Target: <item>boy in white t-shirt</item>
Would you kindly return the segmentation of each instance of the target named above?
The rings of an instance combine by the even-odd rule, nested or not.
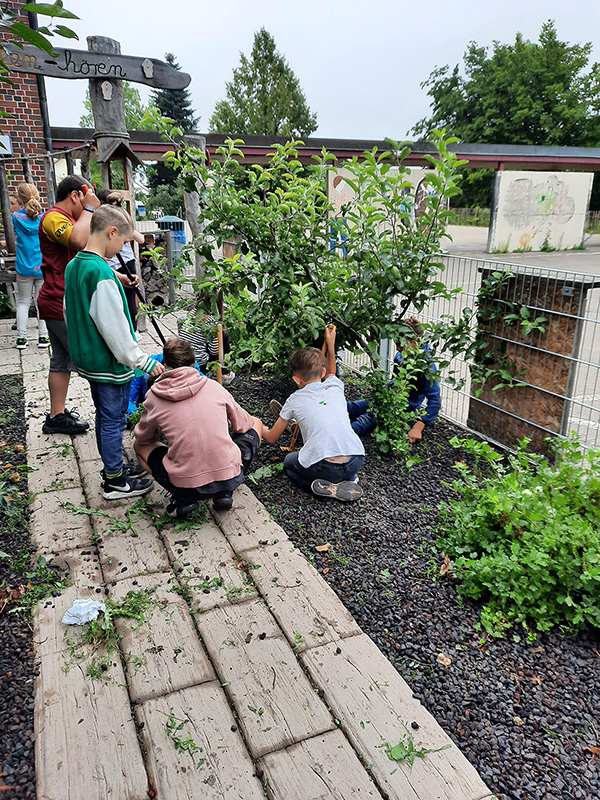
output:
[[[304,445],[300,451],[288,453],[284,461],[284,469],[293,484],[312,490],[318,496],[334,498],[343,501],[351,501],[361,498],[362,492],[357,482],[357,475],[363,464],[365,451],[362,442],[352,429],[348,415],[343,382],[336,377],[335,346],[336,328],[330,324],[325,330],[326,358],[317,348],[309,347],[296,350],[290,357],[289,363],[293,373],[293,379],[299,388],[286,401],[272,429],[263,428],[263,439],[271,444],[277,442],[292,418],[299,424]]]

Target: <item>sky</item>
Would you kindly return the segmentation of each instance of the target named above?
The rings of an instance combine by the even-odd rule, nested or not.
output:
[[[389,137],[402,141],[418,121],[429,114],[429,99],[420,85],[437,66],[460,64],[470,41],[489,47],[494,40],[513,44],[517,32],[536,42],[543,22],[554,19],[559,39],[573,44],[593,41],[600,29],[600,3],[596,0],[507,0],[491,3],[481,0],[410,2],[403,0],[311,0],[293,3],[287,0],[224,0],[206,5],[194,0],[64,0],[64,6],[81,18],[68,24],[79,36],[79,43],[56,39],[57,46],[86,50],[86,36],[103,35],[120,41],[122,54],[163,59],[166,52],[173,52],[182,69],[193,77],[189,89],[201,132],[205,132],[216,103],[225,97],[225,88],[239,62],[240,52],[250,55],[254,33],[263,26],[274,36],[278,49],[297,76],[311,110],[318,115],[317,137],[377,140]],[[82,113],[87,80],[46,79],[51,125],[77,128]],[[596,44],[590,60],[600,62],[600,48]],[[138,84],[145,101],[149,90]]]

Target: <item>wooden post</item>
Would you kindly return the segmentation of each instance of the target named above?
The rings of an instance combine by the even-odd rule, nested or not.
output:
[[[47,154],[44,159],[44,167],[46,182],[46,190],[48,207],[53,207],[56,201],[55,184],[55,176],[53,159],[51,154]]]
[[[67,175],[74,175],[74,162],[73,153],[69,151],[65,153],[65,157],[67,166]]]
[[[82,177],[91,182],[91,177],[89,161],[90,153],[90,146],[84,148],[82,152],[81,159],[81,171]]]
[[[199,196],[197,192],[188,192],[184,191],[185,213],[189,225],[194,239],[195,244],[199,238],[203,229],[198,222],[198,218],[200,214],[199,200]],[[192,146],[196,147],[204,153],[206,152],[206,140],[204,136],[184,135],[184,141]],[[195,275],[196,279],[200,278],[203,273],[203,259],[196,250],[194,254],[195,262]]]
[[[33,183],[33,177],[30,165],[30,162],[28,157],[21,158],[23,171],[24,181],[28,183]]]
[[[16,241],[12,221],[12,217],[10,207],[10,199],[5,165],[4,161],[0,160],[0,202],[2,206],[2,216],[7,247],[9,253],[16,253]]]

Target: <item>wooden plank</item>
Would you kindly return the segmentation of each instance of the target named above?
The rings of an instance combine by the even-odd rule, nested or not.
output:
[[[244,571],[238,568],[240,563],[227,540],[213,521],[209,520],[201,528],[182,531],[164,529],[163,534],[171,562],[178,573],[179,581],[189,589],[192,599],[192,607],[195,613],[202,613],[217,606],[244,601],[256,597],[256,590]]]
[[[43,497],[38,495],[30,505],[31,512],[30,525],[32,541],[39,553],[47,557],[73,548],[89,546],[92,542],[92,530],[89,518],[83,515],[76,515],[63,507],[62,503],[69,503],[75,506],[85,506],[85,499],[80,488],[56,492],[46,493]]]
[[[149,574],[168,571],[170,567],[167,555],[161,539],[156,529],[148,519],[134,515],[127,516],[128,507],[132,504],[132,500],[111,510],[111,516],[92,516],[92,525],[98,537],[98,542],[103,572],[108,583],[138,576],[145,573]],[[125,530],[111,528],[115,521],[121,522],[125,520],[131,522],[132,528]]]
[[[126,800],[141,800],[147,797],[148,782],[137,738],[120,659],[116,657],[111,668],[112,683],[93,681],[86,673],[85,662],[73,665],[65,673],[65,666],[69,659],[69,649],[64,634],[73,627],[62,624],[62,616],[76,597],[96,597],[95,586],[78,588],[71,585],[57,598],[49,598],[34,611],[34,642],[38,656],[39,672],[35,682],[35,709],[34,713],[37,796],[40,800],[82,800],[105,800],[110,797]]]
[[[38,349],[36,346],[36,340],[31,338],[28,348],[22,351],[22,370],[25,377],[31,373],[35,374],[37,380],[45,378],[47,383],[47,378],[49,371],[49,364],[50,356],[48,348]]]
[[[94,431],[90,429],[86,434],[73,437],[73,441],[79,463],[86,461],[93,461],[98,462],[100,459]],[[86,419],[91,419],[87,415]],[[99,469],[103,466],[100,464]]]
[[[28,483],[30,492],[41,493],[79,488],[81,483],[78,465],[74,455],[69,437],[62,437],[64,449],[60,447],[48,446],[46,450],[35,451],[29,454],[28,464],[36,469],[28,475]]]
[[[373,782],[348,741],[340,730],[326,732],[321,736],[309,739],[283,750],[264,756],[258,765],[264,774],[268,791],[268,797],[272,800],[290,800],[295,797],[305,800],[347,800],[372,798],[381,800],[382,796]]]
[[[99,555],[93,546],[81,547],[63,551],[48,560],[53,564],[60,568],[64,573],[69,575],[71,583],[78,589],[85,589],[90,586],[96,587],[95,591],[96,599],[104,600],[106,583],[103,574]]]
[[[276,545],[270,545],[243,553],[247,561],[261,569],[251,570],[252,578],[257,581],[260,594],[266,598],[270,608],[288,639],[297,652],[345,637],[359,635],[361,630],[354,619],[334,592],[299,550],[287,541]]]
[[[366,634],[354,637],[307,651],[299,656],[315,684],[322,689],[326,700],[357,752],[363,753],[366,761],[373,766],[371,774],[382,791],[392,800],[477,800],[492,796],[473,767],[426,709],[413,696],[413,692]],[[424,758],[416,758],[412,767],[405,761],[390,761],[383,746],[386,741],[393,746],[412,737],[416,748],[436,749],[451,745],[448,749],[426,754]]]
[[[21,374],[21,362],[20,351],[11,348],[0,350],[0,371],[3,375],[14,374]]]
[[[157,88],[184,89],[189,85],[192,77],[188,74],[175,69],[166,63],[153,58],[101,53],[61,48],[56,48],[54,57],[31,45],[17,46],[5,41],[0,44],[0,57],[11,70],[49,77],[67,79],[111,79],[132,81]]]
[[[149,619],[140,625],[135,621],[117,617],[115,623],[118,633],[122,636],[121,649],[125,656],[130,696],[135,701],[143,701],[150,698],[169,694],[175,690],[215,680],[215,674],[203,648],[185,600],[175,592],[181,588],[172,572],[168,572],[122,580],[110,589],[111,600],[122,601],[129,591],[150,591],[152,599],[156,602]]]
[[[82,800],[106,800],[109,796],[121,800],[147,800],[148,781],[131,714],[128,694],[124,686],[94,682],[77,666],[64,673],[61,660],[54,655],[40,662],[40,672],[35,682],[36,697],[34,717],[37,797],[41,800]],[[120,668],[120,663],[116,663],[113,670]],[[118,681],[125,680],[121,672]]]
[[[150,700],[136,707],[136,712],[147,751],[148,768],[159,798],[178,800],[265,800],[262,786],[255,774],[252,761],[245,748],[225,694],[216,682],[175,692],[167,697]],[[199,748],[193,753],[176,751],[174,740],[168,736],[167,727],[171,718],[176,726],[183,722],[181,730],[172,733],[182,740],[189,739]]]
[[[334,724],[332,717],[312,689],[289,646],[265,606],[259,600],[216,609],[206,612],[198,623],[200,632],[219,677],[236,708],[251,754],[256,758],[333,728]]]
[[[290,541],[282,528],[274,522],[266,508],[257,499],[246,485],[242,485],[234,492],[234,506],[230,511],[220,512],[213,508],[212,513],[220,528],[228,538],[234,550],[238,553],[257,548],[261,542],[275,543]]]

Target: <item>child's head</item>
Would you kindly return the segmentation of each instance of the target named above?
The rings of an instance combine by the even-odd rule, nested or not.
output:
[[[187,342],[175,337],[167,339],[163,349],[163,362],[165,366],[174,369],[179,367],[195,365],[195,355],[192,346]]]
[[[108,205],[101,205],[92,216],[90,224],[90,236],[101,239],[105,258],[112,258],[123,249],[124,243],[132,239],[133,235],[133,223],[128,213],[118,206]]]
[[[31,219],[37,219],[43,210],[39,200],[39,194],[37,189],[33,184],[22,182],[17,187],[17,195],[20,206],[24,207],[27,214]]]
[[[18,210],[21,206],[19,199],[17,195],[12,192],[9,196],[10,213],[11,214]]]
[[[407,329],[402,338],[402,339],[395,343],[397,351],[401,351],[408,347],[415,346],[424,333],[424,330],[417,317],[413,316],[402,321],[402,323]]]
[[[306,347],[295,350],[291,355],[289,359],[290,368],[292,369],[294,380],[298,383],[297,377],[304,384],[321,380],[325,373],[325,357],[319,349],[312,347]]]

